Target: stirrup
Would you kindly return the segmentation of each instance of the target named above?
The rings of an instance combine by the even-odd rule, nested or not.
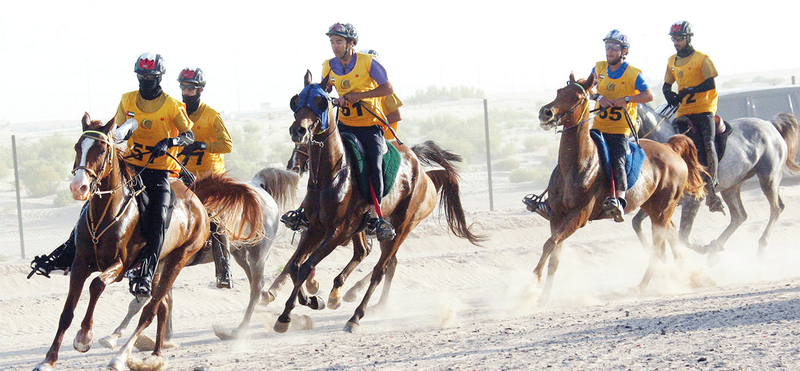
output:
[[[152,281],[150,277],[142,276],[137,277],[132,277],[129,282],[130,286],[130,291],[134,296],[139,297],[151,297],[151,287]]]
[[[540,195],[530,194],[524,197],[522,201],[526,206],[527,210],[538,214],[547,220],[551,220],[550,219],[551,210],[547,201],[544,197],[545,192]]]
[[[50,278],[49,274],[53,271],[63,271],[66,276],[71,269],[72,261],[65,261],[65,251],[67,243],[61,245],[48,255],[39,255],[34,257],[30,264],[31,270],[27,277],[29,279],[35,274],[41,275]]]
[[[370,236],[374,236],[380,241],[390,240],[395,239],[396,233],[393,227],[389,222],[382,218],[371,218],[368,223],[365,233]]]
[[[280,221],[288,228],[294,231],[304,231],[308,228],[310,224],[304,213],[302,208],[288,211],[280,217]]]
[[[229,272],[225,272],[227,273],[222,276],[224,277],[217,276],[216,285],[217,288],[223,288],[232,289],[232,284],[230,274]]]
[[[603,202],[602,208],[604,215],[608,216],[613,218],[615,222],[619,223],[624,222],[624,209],[623,202],[620,198],[607,197]]]

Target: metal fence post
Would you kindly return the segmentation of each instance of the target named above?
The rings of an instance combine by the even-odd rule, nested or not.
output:
[[[19,233],[20,244],[21,258],[25,259],[24,237],[23,233],[22,212],[20,192],[19,171],[17,157],[17,153],[15,135],[12,135],[11,139],[12,141],[12,145],[13,159],[15,179],[16,197],[17,207],[18,221]]]
[[[490,211],[494,211],[493,204],[493,197],[492,174],[491,160],[490,141],[489,127],[488,110],[488,106],[487,99],[483,99],[484,109],[485,126],[486,146],[487,165],[488,179],[488,183],[489,199]]]

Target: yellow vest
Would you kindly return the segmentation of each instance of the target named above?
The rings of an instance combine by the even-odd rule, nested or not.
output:
[[[689,58],[687,62],[681,66],[676,65],[677,54],[671,56],[668,62],[668,70],[672,75],[677,83],[679,91],[684,88],[696,86],[706,80],[703,75],[702,68],[704,59],[708,58],[705,54],[695,51]],[[678,108],[677,117],[699,113],[710,112],[714,115],[717,111],[718,95],[716,88],[708,91],[694,94],[690,94],[685,97]]]
[[[130,157],[125,160],[131,164],[152,169],[165,170],[177,172],[181,169],[173,159],[166,155],[153,160],[151,164],[147,165],[150,158],[149,153],[158,142],[166,138],[178,136],[179,132],[173,121],[183,111],[185,116],[185,111],[183,103],[163,93],[166,98],[164,104],[156,111],[152,113],[146,113],[140,110],[136,103],[138,91],[133,91],[122,95],[121,107],[127,114],[127,118],[135,118],[139,123],[138,129],[134,131],[127,143]],[[177,155],[179,148],[174,147],[167,150],[173,156]]]
[[[330,67],[329,60],[326,60],[323,64],[322,76],[330,75],[339,96],[341,97],[351,92],[363,92],[373,90],[379,86],[377,82],[369,76],[373,56],[369,54],[356,53],[356,64],[352,71],[344,75],[338,75],[334,73]],[[379,120],[365,109],[359,105],[350,105],[340,108],[339,115],[339,120],[343,125],[364,127],[382,124]],[[367,98],[361,100],[366,107],[379,116],[383,116],[381,105],[380,98]]]
[[[595,69],[598,94],[612,100],[618,98],[628,96],[634,96],[640,93],[635,86],[637,78],[641,71],[629,64],[621,77],[617,79],[613,79],[608,76],[608,64],[605,60],[596,63]],[[611,107],[597,114],[593,120],[593,127],[604,133],[611,134],[619,134],[632,135],[631,131],[626,118],[624,117],[623,107]],[[633,124],[637,125],[638,109],[636,103],[627,103],[624,109],[627,110]],[[599,102],[597,102],[594,108],[601,108]]]
[[[193,123],[192,129],[195,141],[199,141],[208,143],[217,141],[218,139],[216,135],[215,128],[216,121],[219,113],[207,105],[202,101],[197,110],[189,116]],[[186,164],[186,169],[196,175],[206,172],[211,172],[219,174],[225,172],[224,154],[220,153],[212,153],[207,150],[195,152]],[[178,158],[183,162],[186,156],[182,156]]]
[[[402,102],[396,94],[392,94],[392,95],[381,98],[381,106],[384,114],[388,115],[398,110],[403,104]],[[384,133],[385,139],[390,140],[396,139],[396,138],[391,130],[386,129]],[[390,125],[395,132],[397,131],[398,123],[397,121],[393,122],[389,122]],[[388,122],[388,116],[387,119]]]

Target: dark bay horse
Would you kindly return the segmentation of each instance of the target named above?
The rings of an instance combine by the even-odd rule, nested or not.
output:
[[[256,239],[251,241],[238,239],[228,241],[231,254],[243,269],[248,279],[250,287],[250,295],[243,319],[235,330],[229,331],[215,326],[214,330],[217,336],[224,340],[239,337],[247,331],[254,310],[260,299],[264,283],[264,273],[266,261],[270,254],[272,244],[276,238],[281,211],[293,206],[299,178],[296,173],[274,168],[266,168],[259,171],[249,183],[243,183],[226,175],[218,174],[201,176],[194,184],[198,198],[203,202],[210,199],[219,192],[226,192],[234,188],[248,187],[252,189],[240,189],[242,193],[252,192],[261,209],[263,224],[259,226],[242,225],[248,229],[263,228]],[[130,302],[128,313],[112,334],[98,340],[104,347],[115,350],[117,342],[132,319],[147,302],[135,298]],[[228,219],[237,215],[237,206],[230,207],[220,204],[215,205],[205,204],[206,208],[219,219]],[[204,248],[192,257],[186,267],[214,262],[210,244],[206,244]],[[165,331],[165,338],[168,342],[172,337],[171,318]],[[145,339],[143,334],[139,343],[153,343]],[[137,343],[136,347],[141,350],[147,348]]]
[[[291,319],[290,315],[296,301],[315,309],[325,308],[324,300],[317,296],[307,296],[302,289],[303,284],[318,263],[337,247],[346,244],[364,229],[370,203],[357,191],[355,171],[351,167],[351,160],[337,129],[330,98],[323,88],[329,83],[327,77],[319,84],[311,84],[311,73],[306,73],[302,95],[310,98],[302,101],[295,95],[292,103],[295,119],[289,130],[294,143],[309,143],[309,178],[306,196],[303,203],[310,225],[301,237],[297,249],[286,265],[294,286],[284,310],[274,326],[276,332],[287,332]],[[385,304],[397,263],[396,252],[412,230],[433,211],[438,199],[437,193],[441,194],[440,204],[445,213],[449,228],[456,236],[464,238],[476,245],[484,238],[473,233],[466,222],[459,195],[457,171],[452,162],[461,158],[440,148],[432,141],[418,147],[419,156],[406,146],[394,144],[401,154],[402,159],[394,186],[382,203],[383,215],[393,226],[397,234],[394,239],[380,242],[381,255],[372,272],[370,283],[361,302],[344,328],[348,332],[357,332],[368,303],[377,285],[385,278],[380,303]],[[421,163],[435,163],[444,168],[434,179],[422,169]],[[324,123],[315,111],[329,111]],[[344,270],[353,269],[359,263],[352,260]]]
[[[603,200],[611,195],[612,190],[610,181],[601,167],[597,147],[590,135],[588,93],[594,82],[593,76],[586,80],[576,81],[571,74],[567,86],[558,90],[555,100],[542,107],[539,112],[540,125],[546,130],[563,126],[558,157],[558,165],[552,174],[547,188],[550,193],[549,203],[551,210],[550,225],[551,235],[545,243],[541,257],[534,271],[537,279],[541,280],[544,264],[549,260],[546,283],[539,300],[539,304],[545,304],[549,299],[563,241],[590,221],[601,217]],[[646,288],[653,273],[656,261],[665,257],[665,239],[669,239],[675,259],[681,258],[676,243],[675,228],[670,219],[683,192],[700,195],[703,191],[703,183],[695,147],[687,136],[676,136],[666,145],[648,140],[640,140],[647,158],[641,169],[638,180],[626,194],[626,213],[641,207],[650,216],[653,223],[653,250],[649,265],[639,286],[640,291]]]
[[[73,343],[74,348],[81,352],[89,351],[93,342],[92,324],[95,306],[106,286],[124,279],[124,273],[136,266],[144,241],[141,231],[138,201],[134,194],[138,192],[133,185],[134,171],[124,160],[120,151],[116,150],[111,132],[115,126],[113,120],[104,125],[99,121],[92,121],[86,113],[82,119],[83,133],[75,146],[74,177],[70,185],[74,200],[88,200],[87,210],[82,214],[75,228],[76,255],[71,268],[70,285],[56,335],[44,361],[37,365],[35,370],[51,370],[58,358],[58,353],[64,334],[70,325],[84,284],[91,273],[101,271],[100,275],[93,280],[90,286],[90,299],[84,319]],[[178,274],[195,253],[201,250],[210,233],[208,213],[198,197],[180,181],[172,181],[171,186],[174,192],[172,219],[168,227],[153,284],[150,301],[143,309],[139,322],[134,333],[108,365],[109,369],[122,370],[137,338],[157,315],[156,343],[152,354],[157,360],[161,358],[165,327],[169,306],[167,295]],[[255,238],[258,231],[240,227],[240,222],[255,226],[260,225],[256,205],[245,201],[248,197],[235,191],[229,191],[222,194],[210,196],[208,200],[211,204],[242,205],[235,223],[227,226],[229,231],[246,239]]]
[[[796,174],[800,171],[800,166],[795,162],[800,134],[800,127],[795,116],[787,113],[778,113],[771,122],[756,118],[740,118],[727,121],[732,131],[728,138],[724,153],[719,161],[718,170],[719,185],[716,187],[729,209],[731,219],[729,224],[717,239],[704,246],[689,243],[689,237],[701,200],[693,197],[686,197],[681,200],[682,209],[679,235],[682,243],[701,253],[709,253],[708,261],[711,265],[719,258],[718,254],[735,231],[748,218],[741,199],[741,188],[745,181],[755,176],[770,206],[769,220],[759,240],[758,251],[759,256],[764,253],[772,229],[785,206],[780,197],[779,189],[784,169]],[[642,122],[640,134],[656,141],[664,143],[677,133],[671,116],[665,117],[655,110],[646,105],[638,105]],[[633,219],[634,228],[644,245],[646,241],[641,232],[641,224],[646,215],[640,211]]]

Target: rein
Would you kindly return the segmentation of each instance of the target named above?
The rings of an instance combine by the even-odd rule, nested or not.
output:
[[[371,114],[381,122],[394,136],[396,140],[399,145],[403,145],[402,141],[398,137],[396,132],[387,121],[383,115],[380,116],[367,107],[367,105],[371,105],[373,109],[376,108],[367,102],[359,101],[358,104],[361,104],[366,111]]]
[[[677,112],[678,106],[667,106],[658,114],[663,117],[662,118],[648,133],[643,136],[642,137],[642,138],[646,138],[652,133],[668,118],[672,116]]]

